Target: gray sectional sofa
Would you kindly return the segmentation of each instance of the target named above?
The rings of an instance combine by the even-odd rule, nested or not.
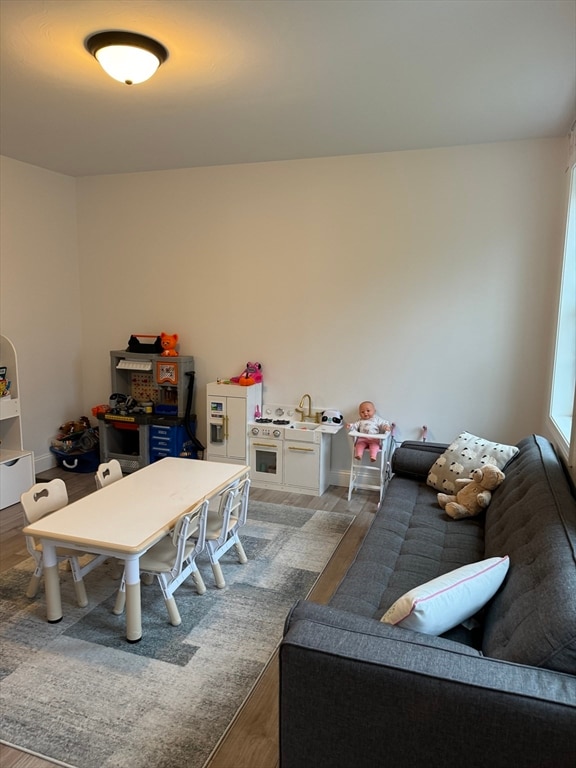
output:
[[[518,444],[519,452],[505,468],[506,480],[494,493],[489,508],[478,517],[453,521],[438,506],[435,490],[425,484],[430,467],[447,446],[437,444],[403,443],[394,453],[393,475],[383,502],[353,564],[327,606],[301,600],[290,613],[280,651],[280,768],[375,768],[380,766],[442,768],[573,768],[576,764],[576,502],[573,488],[551,444],[540,436],[529,436]],[[503,585],[472,621],[438,637],[382,623],[381,617],[404,592],[467,563],[508,555],[510,564]]]

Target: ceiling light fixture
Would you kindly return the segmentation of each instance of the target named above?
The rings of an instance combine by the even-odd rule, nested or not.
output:
[[[107,74],[116,80],[128,85],[137,84],[148,80],[168,57],[168,51],[162,44],[151,38],[140,34],[124,31],[107,31],[91,35],[85,42],[85,47],[98,61]]]

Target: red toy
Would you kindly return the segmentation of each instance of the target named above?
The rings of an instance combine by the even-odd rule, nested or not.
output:
[[[230,378],[230,381],[244,386],[249,386],[253,384],[262,382],[263,380],[262,367],[260,363],[256,362],[248,362],[245,369],[239,376]]]

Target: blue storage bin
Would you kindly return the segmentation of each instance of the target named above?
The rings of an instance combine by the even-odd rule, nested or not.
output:
[[[82,473],[95,473],[100,463],[99,451],[98,447],[85,452],[65,452],[50,446],[50,450],[56,458],[58,466],[67,471]]]

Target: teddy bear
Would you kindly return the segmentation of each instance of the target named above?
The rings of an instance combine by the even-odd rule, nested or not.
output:
[[[439,492],[437,496],[439,505],[452,519],[461,519],[478,515],[482,510],[487,508],[491,500],[491,492],[497,488],[505,479],[504,473],[493,464],[488,464],[472,471],[469,479],[457,479],[455,484],[463,486],[455,495],[449,495]]]
[[[162,332],[160,338],[161,345],[162,349],[161,356],[178,356],[178,352],[176,351],[176,347],[178,340],[178,334],[174,334],[170,335]]]

